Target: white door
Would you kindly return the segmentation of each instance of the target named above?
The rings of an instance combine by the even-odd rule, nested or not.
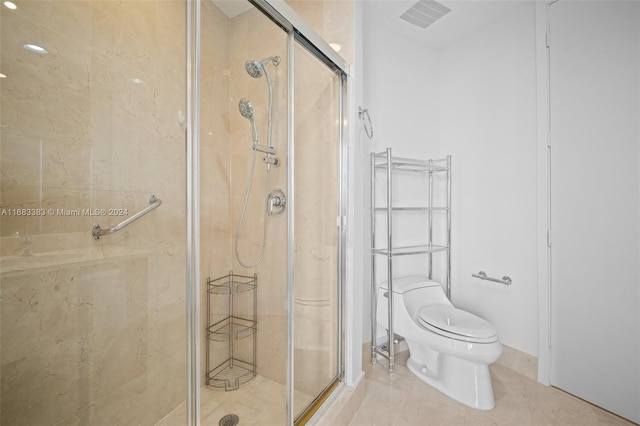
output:
[[[561,0],[550,6],[551,189],[552,275],[551,310],[552,314],[551,381],[553,385],[635,422],[640,422],[640,177],[639,170],[640,94],[640,1],[577,2]]]

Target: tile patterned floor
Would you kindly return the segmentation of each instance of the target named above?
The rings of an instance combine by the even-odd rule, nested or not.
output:
[[[374,366],[368,362],[364,363],[366,378],[366,396],[349,426],[373,426],[378,425],[411,426],[415,425],[428,426],[467,426],[502,425],[526,426],[530,425],[549,426],[559,425],[574,426],[626,426],[635,424],[624,420],[558,389],[544,386],[500,365],[493,365],[491,368],[496,406],[492,411],[483,411],[470,408],[449,398],[414,376],[406,367],[407,351],[398,354],[396,361],[396,375],[389,377],[384,366],[384,360]]]

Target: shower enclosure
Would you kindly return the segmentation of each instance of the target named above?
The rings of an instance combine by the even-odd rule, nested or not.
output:
[[[345,182],[346,64],[285,3],[163,0],[159,1],[17,1],[1,6],[0,111],[0,359],[0,424],[218,424],[222,420],[244,424],[304,424],[343,378],[343,319]],[[256,376],[230,392],[206,386],[205,365],[223,354],[208,350],[207,282],[232,273],[257,278],[254,329]],[[91,232],[97,224],[103,230],[96,239]]]
[[[293,29],[293,24],[263,3],[230,10],[225,2],[202,2],[200,35],[202,55],[200,65],[201,87],[200,116],[201,172],[200,176],[201,276],[216,278],[232,272],[247,276],[257,275],[256,356],[257,376],[227,396],[209,388],[202,391],[202,412],[214,423],[230,412],[246,422],[281,424],[299,419],[312,412],[314,402],[342,376],[341,322],[342,244],[343,226],[335,220],[342,217],[344,205],[341,183],[341,161],[346,75],[336,63]],[[206,309],[201,309],[201,324],[217,322],[206,316]],[[202,329],[201,341],[206,342],[207,330]],[[217,365],[218,360],[209,359],[211,365]],[[238,338],[237,345],[247,343]],[[219,237],[211,239],[211,231]]]

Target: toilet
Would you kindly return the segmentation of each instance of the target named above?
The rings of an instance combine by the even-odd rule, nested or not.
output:
[[[393,279],[393,291],[394,333],[404,337],[411,353],[406,365],[417,377],[452,398],[471,407],[483,410],[491,410],[495,405],[491,378],[488,366],[498,360],[502,352],[502,347],[495,327],[485,320],[472,314],[454,307],[446,296],[440,284],[420,275]],[[388,321],[388,283],[380,284],[377,301],[377,327],[380,335],[385,332]]]

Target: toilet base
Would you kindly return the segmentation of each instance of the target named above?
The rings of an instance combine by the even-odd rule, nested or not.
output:
[[[448,396],[470,407],[482,410],[490,410],[494,408],[495,404],[491,379],[488,365],[475,363],[449,355],[440,353],[436,354],[432,353],[436,357],[431,357],[430,367],[417,361],[411,355],[407,362],[408,369],[419,378]]]

